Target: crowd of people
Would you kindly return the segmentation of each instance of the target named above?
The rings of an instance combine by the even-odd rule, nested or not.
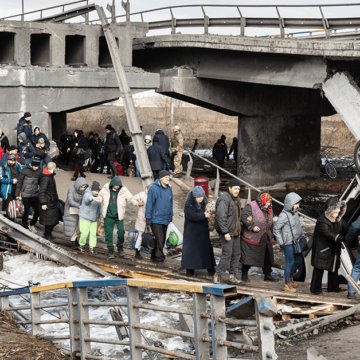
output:
[[[98,172],[103,173],[106,165],[108,174],[110,179],[116,175],[121,176],[133,176],[140,177],[140,170],[134,145],[131,136],[128,136],[124,128],[119,135],[110,123],[105,128],[106,136],[102,141],[98,133],[90,132],[86,137],[82,130],[76,129],[73,133],[68,128],[60,138],[60,143],[61,159],[64,164],[69,165],[71,158],[75,165],[74,174],[72,180],[75,181],[80,177],[86,178],[84,164],[87,159],[91,159],[90,171],[94,173]],[[181,164],[184,147],[182,131],[179,126],[175,126],[173,130],[173,136],[171,140],[161,129],[157,130],[153,137],[147,134],[144,139],[144,143],[154,177],[157,179],[161,170],[169,170],[173,161],[175,172],[174,177],[181,178],[183,169]],[[29,148],[29,159],[34,155]]]

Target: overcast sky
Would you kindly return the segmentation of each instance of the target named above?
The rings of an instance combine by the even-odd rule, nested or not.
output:
[[[130,0],[131,8],[131,13],[135,12],[164,7],[180,5],[199,4],[226,4],[239,6],[244,17],[278,17],[275,8],[249,8],[240,6],[248,4],[268,5],[275,4],[279,5],[314,4],[316,5],[321,4],[356,3],[355,1],[341,0],[307,0],[306,2],[302,0],[264,0],[260,1],[254,0],[243,1],[235,0],[206,0],[202,1],[186,0]],[[280,7],[279,10],[282,17],[321,17],[320,12],[318,8],[284,8]],[[323,9],[325,16],[329,18],[336,17],[352,17],[356,14],[360,14],[360,6],[341,7],[343,8],[332,7]],[[21,13],[21,6],[22,0],[0,0],[0,17],[4,17]],[[66,3],[72,1],[60,0],[24,0],[25,4],[25,12]],[[206,14],[211,17],[238,17],[238,12],[235,7],[228,8],[214,7],[205,7]],[[188,18],[203,17],[202,12],[200,7],[196,8],[190,8],[174,9],[173,11],[175,18]],[[150,21],[163,20],[170,19],[169,9],[148,14],[144,14],[144,21]],[[270,29],[260,29],[248,28],[245,34],[252,35],[276,34],[279,32],[276,28]],[[238,35],[240,30],[236,28],[210,28],[210,33],[217,34],[227,34]],[[90,0],[89,3],[96,3],[105,8],[113,0]],[[202,33],[203,29],[198,28],[192,29],[186,29],[182,28],[178,30],[184,33]],[[121,0],[116,0],[117,11],[117,15],[125,14],[121,6]],[[171,33],[169,29],[153,32],[151,34],[166,34]],[[54,14],[60,11],[55,9],[44,12],[43,16]],[[29,15],[24,19],[29,20],[40,17],[38,12],[37,14]],[[97,15],[94,11],[90,16],[91,19],[97,19]],[[135,16],[131,19],[136,22],[141,20],[140,16],[136,17]],[[70,21],[73,22],[80,22],[83,18],[77,18]],[[76,4],[68,7],[68,8],[80,6],[83,4]],[[292,29],[286,29],[288,33]]]

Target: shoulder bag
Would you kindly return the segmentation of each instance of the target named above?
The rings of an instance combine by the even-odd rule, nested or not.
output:
[[[305,251],[308,250],[308,246],[306,238],[304,235],[302,235],[297,239],[294,238],[294,234],[293,233],[291,224],[290,219],[285,210],[284,212],[288,219],[291,232],[293,240],[293,244],[294,254],[300,254]]]

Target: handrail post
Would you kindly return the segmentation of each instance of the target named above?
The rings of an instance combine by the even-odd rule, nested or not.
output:
[[[123,8],[126,12],[126,22],[130,22],[130,4],[129,0],[127,0],[127,2],[122,1],[122,6]]]
[[[24,21],[24,0],[22,0],[22,10],[21,21]]]
[[[207,309],[207,295],[205,294],[193,293],[193,308],[194,316],[193,314],[194,324],[195,348],[196,360],[205,359],[210,359],[209,344],[203,341],[202,340],[203,336],[208,337],[208,328],[207,323],[209,319],[203,318],[199,315],[202,313],[206,313]]]
[[[81,354],[81,360],[86,360],[88,355],[91,355],[91,343],[84,340],[90,337],[90,325],[83,322],[89,321],[89,307],[82,305],[88,301],[87,287],[83,288],[77,288],[77,297],[79,325],[80,348]]]
[[[75,338],[80,338],[80,334],[79,313],[77,303],[77,293],[76,288],[68,288],[68,298],[69,320],[70,345],[71,352],[72,354],[77,353],[81,351],[80,346],[80,341]]]
[[[129,287],[128,285],[127,290],[128,317],[129,330],[130,348],[130,358],[133,360],[142,360],[142,350],[135,345],[141,345],[141,330],[135,326],[140,326],[140,319],[139,308],[136,308],[132,305],[139,304],[139,291],[138,287]]]
[[[171,15],[172,27],[171,34],[176,34],[176,19],[173,15],[172,9],[171,7],[169,8]]]
[[[285,26],[284,21],[279,12],[278,7],[276,7],[276,9],[278,16],[279,20],[279,24],[281,36],[281,38],[284,38],[285,36],[285,32],[284,30]]]
[[[9,297],[7,296],[2,296],[4,297],[0,297],[0,311],[4,311],[9,308]]]
[[[329,24],[327,18],[325,18],[321,7],[320,5],[319,7],[320,13],[321,11],[323,25],[327,40],[328,39],[330,38]]]
[[[247,18],[243,17],[241,12],[238,6],[237,5],[237,9],[239,13],[240,17],[240,36],[245,36],[246,19]]]
[[[209,16],[207,16],[203,7],[202,5],[201,7],[204,17],[204,34],[208,34],[209,22]]]
[[[210,301],[211,311],[211,318],[212,338],[213,356],[213,360],[222,360],[228,358],[227,346],[223,346],[218,343],[220,341],[226,341],[227,337],[226,332],[226,324],[219,321],[219,317],[226,317],[225,304],[225,298],[222,296],[211,295]]]
[[[35,307],[40,305],[41,299],[41,295],[40,291],[35,293],[30,293],[31,311],[31,319],[32,331],[32,335],[35,335],[40,334],[41,330],[41,326],[35,324],[41,321],[41,310],[40,308],[36,309]]]
[[[218,168],[217,170],[217,176],[215,182],[214,195],[213,199],[216,200],[219,196],[220,180],[220,173]]]

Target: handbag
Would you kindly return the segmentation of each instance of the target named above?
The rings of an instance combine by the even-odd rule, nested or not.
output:
[[[291,232],[293,239],[293,244],[294,254],[300,254],[305,251],[308,250],[308,246],[306,238],[304,235],[301,235],[298,239],[294,239],[294,237],[291,224],[290,219],[287,213],[284,211],[288,219]]]
[[[142,235],[142,241],[141,246],[147,248],[151,251],[154,249],[155,249],[155,237],[152,233],[148,232],[147,233],[145,229],[145,231]]]
[[[79,208],[73,207],[69,207],[69,211],[70,215],[78,215],[80,210]]]

